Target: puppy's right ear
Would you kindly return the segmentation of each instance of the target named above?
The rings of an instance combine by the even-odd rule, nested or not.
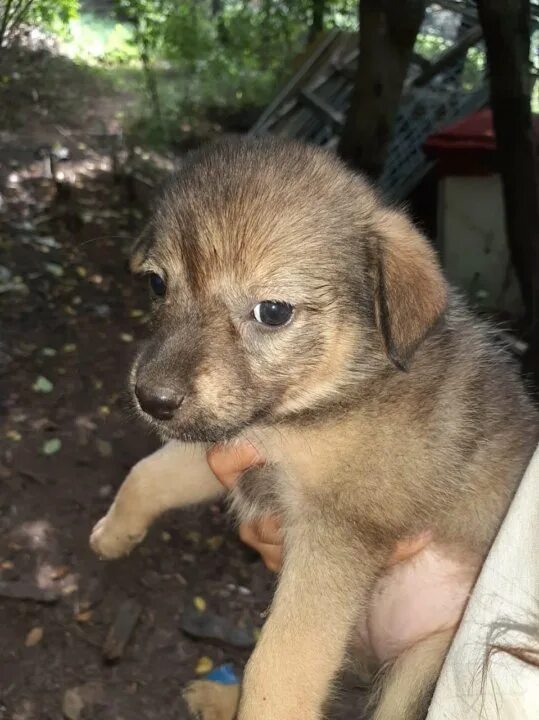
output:
[[[129,257],[129,268],[132,273],[136,273],[140,272],[143,264],[147,257],[148,251],[153,241],[153,227],[151,223],[149,223],[134,242],[130,250]]]
[[[379,218],[375,252],[375,307],[376,323],[381,334],[387,355],[397,368],[405,371],[415,351],[444,313],[448,299],[448,288],[435,253],[427,240],[412,224],[404,213],[384,210]]]

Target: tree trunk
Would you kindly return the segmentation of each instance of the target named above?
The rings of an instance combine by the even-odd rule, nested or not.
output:
[[[325,10],[326,0],[312,0],[311,7],[312,7],[311,22],[308,38],[308,43],[312,42],[324,29]]]
[[[158,122],[159,127],[164,133],[165,130],[161,108],[160,98],[155,75],[151,63],[149,49],[144,39],[142,39],[140,52],[140,56],[143,68],[147,89],[151,102],[154,114]]]
[[[411,59],[416,37],[425,13],[425,0],[359,0],[359,37],[360,55],[352,98],[338,150],[342,158],[354,167],[361,170],[375,180],[382,172],[396,117],[406,76]]]
[[[490,76],[491,104],[504,197],[506,229],[511,257],[520,286],[526,310],[526,319],[530,332],[530,351],[525,363],[536,385],[539,389],[539,191],[536,163],[536,153],[531,108],[531,83],[529,57],[530,43],[530,0],[478,0],[478,9],[485,40]]]

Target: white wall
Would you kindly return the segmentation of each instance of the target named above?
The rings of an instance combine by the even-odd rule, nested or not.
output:
[[[520,293],[509,259],[504,222],[504,211],[500,178],[498,174],[484,177],[448,177],[440,180],[438,204],[438,240],[444,268],[451,282],[465,292],[472,303],[485,307],[500,309],[518,313],[523,309]]]

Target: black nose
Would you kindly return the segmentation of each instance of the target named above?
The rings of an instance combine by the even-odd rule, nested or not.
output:
[[[175,412],[180,406],[183,400],[183,396],[178,395],[176,392],[169,388],[163,387],[156,387],[150,388],[138,385],[135,388],[135,394],[142,410],[157,419],[162,420],[168,420],[172,418]]]

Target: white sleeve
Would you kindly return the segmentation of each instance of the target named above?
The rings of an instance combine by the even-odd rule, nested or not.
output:
[[[492,653],[487,664],[488,648],[493,644],[532,648],[539,653],[539,447],[525,474],[483,567],[442,670],[426,720],[539,720],[539,670],[505,652]]]

